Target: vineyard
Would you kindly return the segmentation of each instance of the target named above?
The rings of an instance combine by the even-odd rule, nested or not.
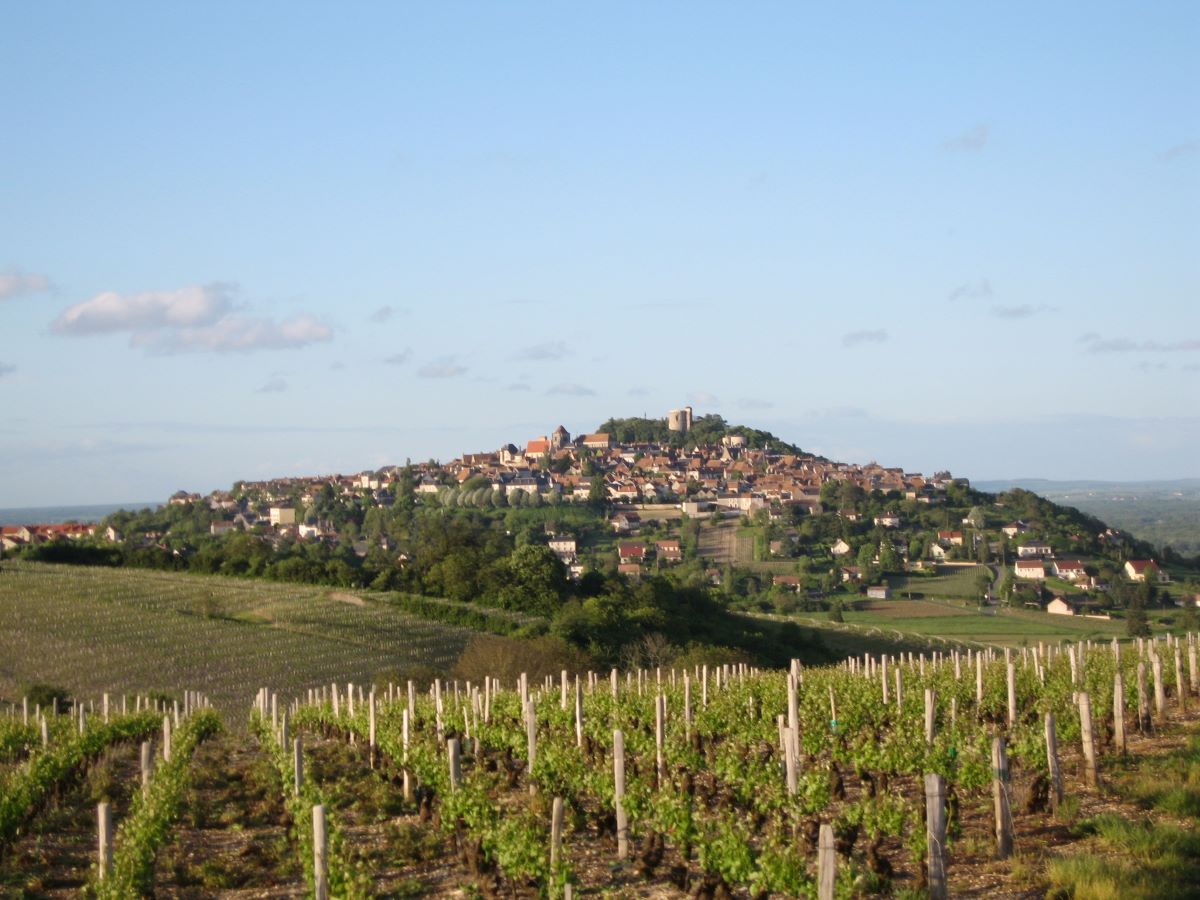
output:
[[[1063,873],[1080,858],[1062,851],[1086,823],[1102,834],[1142,817],[1117,788],[1133,771],[1192,767],[1187,790],[1169,807],[1186,825],[1143,862],[1151,869],[1177,850],[1192,868],[1165,883],[1128,882],[1117,896],[1195,896],[1200,759],[1175,765],[1179,739],[1193,730],[1200,685],[1195,636],[1180,640],[852,659],[839,666],[766,672],[740,666],[567,675],[506,683],[392,683],[383,690],[341,681],[282,694],[262,687],[253,699],[248,733],[225,730],[205,699],[189,691],[172,703],[105,696],[97,703],[58,712],[14,704],[0,726],[0,886],[20,896],[257,896],[672,897],[1041,896],[1054,884],[1070,884],[1062,895],[1095,896]],[[93,785],[90,773],[106,765],[110,775]]]
[[[0,696],[19,697],[22,685],[35,682],[59,686],[87,697],[117,688],[139,692],[201,690],[225,716],[244,716],[246,686],[268,683],[290,693],[316,681],[337,678],[370,681],[377,673],[424,665],[445,670],[455,661],[473,631],[435,623],[405,613],[388,604],[307,586],[161,572],[7,562],[0,565]]]

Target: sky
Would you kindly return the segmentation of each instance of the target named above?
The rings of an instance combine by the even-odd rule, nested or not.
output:
[[[984,479],[1029,477],[1127,480],[1200,476],[1200,3],[336,3],[46,3],[0,5],[0,507],[144,501],[271,476],[351,472],[518,443],[556,427],[589,432],[609,416],[660,415],[681,405],[761,428],[827,457]]]

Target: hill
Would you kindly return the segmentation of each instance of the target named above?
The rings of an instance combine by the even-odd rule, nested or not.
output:
[[[999,492],[1016,487],[1031,491],[1056,503],[1074,507],[1101,519],[1160,549],[1167,547],[1183,556],[1200,556],[1200,479],[1117,482],[1093,481],[1058,481],[1042,479],[1017,479],[1019,480],[978,482],[977,486],[983,490]]]

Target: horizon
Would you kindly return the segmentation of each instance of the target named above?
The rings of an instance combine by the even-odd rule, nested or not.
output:
[[[1178,1],[1142,8],[1021,3],[990,10],[958,5],[764,8],[756,15],[714,4],[609,5],[599,10],[524,2],[502,8],[212,4],[203,10],[124,1],[101,9],[19,5],[0,13],[9,41],[0,93],[11,123],[0,151],[6,183],[0,225],[0,502],[18,508],[209,490],[288,473],[348,472],[496,446],[565,425],[588,428],[632,405],[656,417],[684,404],[762,429],[829,459],[955,472],[975,481],[1037,478],[1126,482],[1200,477],[1200,115],[1193,85],[1200,81],[1200,6]]]

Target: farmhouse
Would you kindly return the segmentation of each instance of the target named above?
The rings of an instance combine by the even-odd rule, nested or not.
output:
[[[1132,581],[1141,583],[1151,579],[1161,583],[1169,583],[1169,574],[1159,568],[1153,560],[1127,560],[1124,569],[1126,576]]]
[[[890,586],[886,584],[880,585],[872,585],[867,588],[867,594],[868,598],[886,600],[892,597]]]
[[[1048,544],[1041,541],[1032,541],[1018,547],[1018,557],[1024,559],[1043,558],[1052,556],[1053,552],[1052,547]]]
[[[1060,578],[1073,582],[1077,582],[1085,580],[1087,576],[1086,570],[1082,562],[1075,560],[1058,560],[1051,564],[1055,575]]]
[[[1075,608],[1066,600],[1062,597],[1056,597],[1048,603],[1045,611],[1050,614],[1072,616],[1076,614]]]
[[[1042,580],[1046,579],[1046,564],[1040,560],[1018,560],[1014,566],[1014,575],[1019,578]]]

